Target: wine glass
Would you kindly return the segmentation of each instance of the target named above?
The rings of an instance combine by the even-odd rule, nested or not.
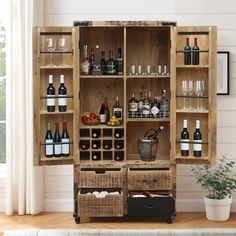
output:
[[[191,97],[194,91],[194,87],[193,82],[194,81],[190,80],[188,82],[188,95],[190,96],[189,99],[189,109],[193,109],[191,102]]]
[[[66,38],[65,37],[61,37],[59,40],[58,46],[60,51],[64,52],[68,51],[69,47],[68,49],[68,44]]]
[[[202,93],[202,81],[198,80],[196,82],[195,80],[194,87],[194,91],[198,97],[197,108],[197,109],[201,109],[200,103],[199,99],[200,101],[200,97]]]
[[[203,81],[202,79],[201,84],[202,87],[200,96],[203,96],[206,90],[206,84],[204,80]],[[201,100],[201,104],[200,105],[201,109],[206,109],[206,108],[202,106],[202,98]]]
[[[183,80],[182,83],[181,91],[183,96],[184,96],[183,109],[187,109],[186,102],[186,97],[185,97],[188,93],[188,84],[186,80]]]
[[[48,64],[49,68],[51,66],[55,66],[52,62],[52,52],[54,52],[56,48],[56,40],[52,38],[47,38],[46,41],[47,44],[46,45],[47,51],[50,52],[50,63]]]

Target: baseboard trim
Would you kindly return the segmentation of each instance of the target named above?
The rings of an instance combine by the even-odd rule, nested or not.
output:
[[[5,200],[1,199],[0,200],[0,212],[5,212]]]

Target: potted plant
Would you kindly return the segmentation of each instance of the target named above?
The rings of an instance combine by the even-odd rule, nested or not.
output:
[[[192,168],[193,175],[196,177],[197,183],[201,185],[205,189],[208,191],[204,198],[207,219],[217,221],[224,221],[228,220],[230,213],[230,206],[232,202],[232,194],[236,189],[236,175],[232,173],[235,162],[233,161],[227,161],[224,155],[219,161],[218,165],[214,166],[205,165],[197,166]]]

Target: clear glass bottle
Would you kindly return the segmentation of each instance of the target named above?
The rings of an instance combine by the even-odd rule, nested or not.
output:
[[[84,45],[83,51],[83,55],[81,63],[81,74],[84,75],[88,75],[89,73],[90,65],[88,57],[88,51],[87,53],[88,48],[87,45]]]
[[[169,117],[169,101],[167,97],[166,96],[166,90],[164,89],[162,89],[161,102],[161,110],[160,108],[162,116],[162,117],[167,118],[165,117]]]
[[[135,99],[135,94],[133,93],[131,98],[130,98],[128,102],[128,106],[129,116],[130,114],[131,118],[135,118],[136,116],[136,114],[138,110],[138,102],[136,98]]]
[[[149,97],[149,93],[148,89],[145,89],[144,92],[145,96],[144,94],[143,110],[143,114],[146,118],[147,117],[150,115],[151,106],[151,103]]]
[[[138,111],[141,116],[143,112],[143,101],[144,103],[143,98],[143,92],[140,92],[140,95],[138,103]]]
[[[94,66],[95,56],[94,52],[94,48],[92,46],[90,55],[89,60],[90,65],[89,70],[89,74],[92,75],[93,74]]]

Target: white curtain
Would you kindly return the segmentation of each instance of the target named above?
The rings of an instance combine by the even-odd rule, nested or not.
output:
[[[29,214],[36,214],[43,210],[44,193],[43,190],[43,167],[33,166],[33,97],[32,84],[33,80],[32,61],[32,38],[33,16],[33,5],[35,0],[9,0],[10,21],[8,39],[10,56],[8,58],[7,70],[9,73],[7,76],[7,125],[7,154],[6,163],[7,167],[6,186],[6,214],[10,215],[17,211],[19,215]]]

